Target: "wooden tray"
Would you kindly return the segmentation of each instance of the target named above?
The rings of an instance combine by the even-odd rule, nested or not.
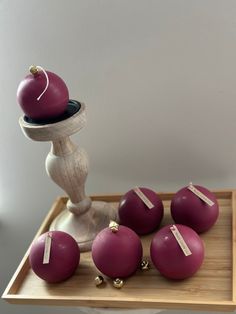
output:
[[[208,232],[202,235],[206,248],[206,254],[204,262],[198,273],[192,278],[182,281],[172,281],[164,279],[152,266],[149,271],[143,272],[139,269],[136,274],[125,281],[123,288],[119,290],[113,287],[109,279],[104,287],[95,287],[94,278],[98,273],[91,260],[90,252],[81,254],[81,262],[75,275],[65,282],[58,284],[47,284],[36,276],[30,268],[28,259],[29,251],[28,250],[5,291],[2,297],[10,303],[21,304],[31,304],[71,306],[103,307],[118,308],[149,308],[211,310],[232,311],[236,310],[236,276],[235,272],[236,266],[236,221],[236,190],[215,191],[220,205],[220,214],[217,224]],[[51,222],[65,207],[67,199],[63,197],[56,200],[37,233],[36,237],[47,231]],[[173,193],[159,193],[165,205],[165,216],[163,224],[172,223],[169,211],[170,203]],[[121,195],[110,196],[93,196],[92,200],[101,200],[117,204]],[[144,252],[144,256],[148,257],[150,242],[153,235],[142,237]]]

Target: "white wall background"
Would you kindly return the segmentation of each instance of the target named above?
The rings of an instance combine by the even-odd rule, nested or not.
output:
[[[90,157],[91,168],[87,184],[87,194],[112,193],[123,193],[135,185],[148,186],[158,191],[174,191],[191,181],[213,188],[236,187],[236,145],[235,141],[236,127],[236,2],[228,0],[164,0],[160,1],[118,0],[43,1],[29,0],[0,0],[0,142],[1,146],[0,163],[0,265],[1,269],[0,282],[2,292],[16,268],[38,227],[56,196],[63,193],[48,179],[44,169],[44,162],[50,143],[38,143],[27,140],[22,133],[18,124],[18,118],[22,113],[16,102],[16,90],[20,81],[27,73],[29,64],[37,64],[57,73],[66,81],[70,91],[70,98],[86,102],[88,111],[88,125],[73,139],[87,150]],[[18,306],[9,305],[1,300],[1,313],[54,313],[79,312],[78,308],[69,310],[53,308]]]

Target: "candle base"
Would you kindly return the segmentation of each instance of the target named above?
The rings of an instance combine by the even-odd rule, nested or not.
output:
[[[66,232],[70,234],[77,242],[79,246],[81,251],[87,251],[91,250],[92,243],[97,234],[104,228],[108,227],[110,220],[118,221],[118,217],[117,206],[109,203],[98,201],[93,201],[89,210],[80,215],[76,215],[72,213],[66,209],[59,215],[55,218],[50,227],[51,231],[57,230]]]

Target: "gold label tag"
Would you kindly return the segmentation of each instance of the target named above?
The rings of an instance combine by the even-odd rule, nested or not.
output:
[[[192,254],[192,253],[186,243],[178,229],[175,225],[174,225],[170,227],[170,229],[173,234],[175,238],[182,250],[186,257],[187,256],[188,256]]]
[[[138,187],[135,187],[133,190],[143,202],[146,206],[150,209],[154,207],[153,203],[150,201]]]
[[[194,187],[192,183],[190,183],[188,187],[189,190],[197,196],[203,201],[210,206],[213,206],[214,204],[214,202],[212,201],[205,195],[201,192],[195,187]]]
[[[43,260],[43,264],[49,264],[50,258],[51,244],[52,240],[52,236],[50,232],[49,231],[45,239],[44,253]]]

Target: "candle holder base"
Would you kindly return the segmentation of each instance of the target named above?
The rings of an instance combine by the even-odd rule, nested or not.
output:
[[[66,209],[60,214],[55,218],[50,227],[51,231],[57,230],[66,232],[73,236],[77,242],[79,246],[81,251],[87,251],[91,250],[92,243],[97,234],[104,228],[108,227],[110,220],[118,221],[117,204],[113,205],[105,202],[97,201],[93,201],[91,206],[88,211],[81,215],[76,215],[72,213]]]

